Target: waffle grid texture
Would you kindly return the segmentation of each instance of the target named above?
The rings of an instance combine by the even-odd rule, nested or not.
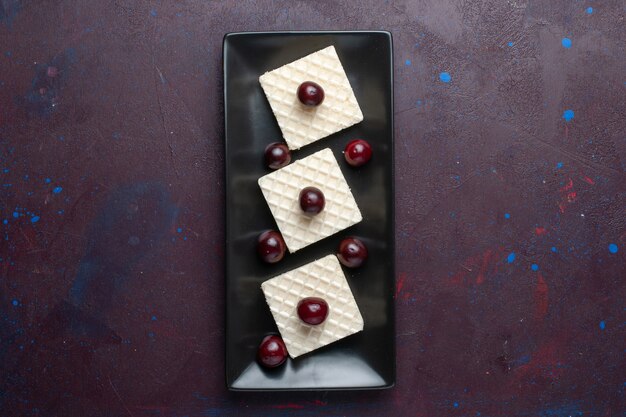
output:
[[[292,253],[361,221],[362,216],[354,198],[337,162],[331,150],[327,148],[320,151],[260,178],[258,183],[279,228],[289,252]],[[322,212],[314,216],[306,215],[299,206],[299,194],[301,190],[308,186],[318,187],[324,194],[326,203]]]
[[[329,255],[320,259],[278,276],[262,283],[261,288],[290,356],[295,358],[363,330],[364,322],[358,307],[338,260],[335,255]],[[297,305],[300,300],[307,297],[321,297],[329,304],[329,312],[327,318],[322,324],[314,326],[302,322],[297,315]]]
[[[330,46],[262,75],[259,80],[287,144],[290,149],[297,149],[358,123],[363,120],[363,115],[334,47]],[[307,107],[300,103],[296,93],[299,85],[305,81],[314,81],[324,88],[325,98],[321,105],[314,107]]]

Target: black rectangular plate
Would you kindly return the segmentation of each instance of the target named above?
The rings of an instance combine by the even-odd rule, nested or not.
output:
[[[226,35],[223,44],[224,64],[226,203],[226,376],[228,388],[234,390],[328,390],[389,388],[395,382],[394,283],[393,83],[392,39],[389,32],[272,32],[268,33],[235,33]],[[330,45],[335,46],[364,115],[363,122],[293,152],[292,162],[328,147],[332,149],[350,186],[364,218],[361,223],[285,257],[281,262],[273,265],[263,264],[256,255],[256,237],[265,230],[277,227],[256,181],[270,171],[262,163],[266,144],[282,140],[282,135],[258,81],[260,75]],[[364,331],[317,350],[270,371],[261,368],[255,361],[256,349],[263,336],[278,331],[260,289],[261,282],[335,252],[341,239],[349,235],[359,236],[368,246],[369,258],[362,267],[354,270],[343,268],[365,322]],[[353,138],[365,138],[373,147],[373,157],[367,165],[357,169],[349,167],[341,154],[345,146]]]

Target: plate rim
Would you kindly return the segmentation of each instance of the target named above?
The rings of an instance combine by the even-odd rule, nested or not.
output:
[[[226,185],[228,180],[229,170],[225,157],[228,153],[229,145],[227,140],[228,112],[226,111],[228,103],[227,92],[227,54],[230,47],[228,43],[230,38],[241,37],[295,35],[381,35],[386,37],[389,47],[388,61],[390,70],[389,76],[390,88],[389,125],[390,133],[390,142],[389,153],[392,165],[390,172],[391,191],[390,208],[392,213],[390,225],[392,232],[392,238],[390,244],[391,255],[393,260],[390,267],[391,271],[390,285],[395,289],[396,281],[396,251],[395,232],[396,228],[395,197],[395,131],[394,112],[395,90],[393,36],[391,32],[386,30],[290,30],[286,31],[238,31],[225,33],[222,42],[222,76],[223,110],[224,120],[223,124],[224,132],[223,148],[224,154],[224,196],[225,204],[228,191]],[[388,390],[394,388],[397,382],[396,308],[395,295],[391,299],[392,320],[390,320],[391,332],[394,336],[391,341],[393,354],[392,356],[390,382],[376,386],[359,387],[351,386],[340,387],[242,388],[234,387],[229,379],[228,372],[229,357],[225,348],[224,372],[225,384],[228,391],[235,392],[303,392],[326,391],[373,391]],[[229,254],[225,249],[224,262],[224,329],[226,333],[229,316],[227,298],[229,284],[228,275],[228,264]],[[224,210],[224,242],[225,248],[229,242],[228,225],[229,216],[228,210]]]

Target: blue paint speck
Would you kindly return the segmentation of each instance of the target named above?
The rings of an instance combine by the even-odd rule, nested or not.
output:
[[[507,259],[508,263],[510,263],[514,262],[515,258],[516,258],[516,254],[513,252],[512,252],[508,255]]]
[[[12,56],[12,52],[10,51],[5,51],[4,55],[7,57],[11,57]]]
[[[40,220],[40,216],[34,216],[31,218],[31,222],[34,223],[38,222]]]
[[[157,317],[153,315],[151,318],[151,321],[157,321]]]
[[[422,104],[422,100],[417,100],[416,104],[419,108]]]
[[[451,75],[447,72],[441,72],[439,75],[440,82],[441,81],[445,83],[449,83],[451,80]]]
[[[153,332],[149,332],[148,335],[150,338],[154,338],[155,337],[155,333]]]
[[[182,240],[185,240],[186,242],[187,238],[186,236],[182,238],[184,239]]]
[[[18,306],[19,305],[19,301],[17,299],[13,299],[12,301],[12,305],[14,306]]]
[[[531,268],[533,271],[537,271],[539,270],[539,266],[537,264],[533,264],[532,263]]]
[[[599,323],[599,327],[602,331],[603,330],[606,328],[606,324],[605,321],[600,321]]]
[[[504,215],[505,219],[510,219],[511,215],[509,213],[505,213]]]
[[[177,228],[177,232],[180,233],[182,232],[182,228],[178,227],[180,228]]]
[[[18,218],[19,216],[19,214],[16,210],[14,213],[13,211],[13,216],[14,218]]]
[[[412,65],[411,64],[411,60],[407,59],[405,61],[405,65],[408,66]]]
[[[556,166],[557,169],[561,169],[563,166],[563,162],[558,162]]]
[[[459,406],[459,403],[458,402],[454,402],[453,406],[456,408],[460,407]]]
[[[156,17],[158,14],[156,10],[154,9],[153,8],[150,12],[151,16]]]
[[[58,194],[63,190],[63,188],[59,186],[58,186],[53,189],[53,193]]]
[[[592,14],[593,12],[593,7],[588,7],[586,10],[587,14]]]
[[[45,178],[45,183],[50,183],[51,181],[51,179],[49,178]]]
[[[4,171],[2,172],[6,173],[10,172],[10,169],[6,168],[2,170]]]
[[[609,252],[613,254],[617,253],[618,251],[618,245],[614,243],[610,243],[608,246]]]
[[[571,39],[565,37],[565,38],[562,39],[562,46],[566,48],[571,48],[572,44],[572,43]]]
[[[557,248],[553,246],[551,249],[552,252],[556,253],[558,252]]]
[[[508,46],[511,47],[515,44],[511,41],[509,43],[508,41]]]
[[[566,109],[568,110],[565,110],[562,117],[568,122],[571,121],[574,117],[574,111],[570,109]]]
[[[7,225],[8,223],[8,219],[4,219],[3,222],[3,224]]]

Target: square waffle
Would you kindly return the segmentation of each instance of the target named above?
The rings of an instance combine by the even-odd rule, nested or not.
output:
[[[290,271],[262,283],[261,288],[290,356],[295,358],[363,330],[364,323],[360,312],[338,260],[335,255],[329,255],[323,258]],[[300,320],[296,311],[298,302],[305,297],[319,297],[325,300],[329,307],[329,312],[325,321],[318,325],[308,325]]]
[[[260,178],[258,182],[288,249],[291,254],[308,245],[318,241],[361,221],[362,216],[354,198],[337,162],[331,150],[327,148],[320,151]],[[325,207],[319,214],[312,216],[305,214],[299,206],[299,194],[301,190],[308,186],[316,187],[322,191],[325,197]]]
[[[290,149],[297,149],[362,121],[363,115],[334,47],[330,46],[262,75],[259,80],[287,144]],[[296,93],[299,85],[305,81],[314,81],[324,89],[325,95],[324,101],[318,107],[307,107],[300,103]]]

